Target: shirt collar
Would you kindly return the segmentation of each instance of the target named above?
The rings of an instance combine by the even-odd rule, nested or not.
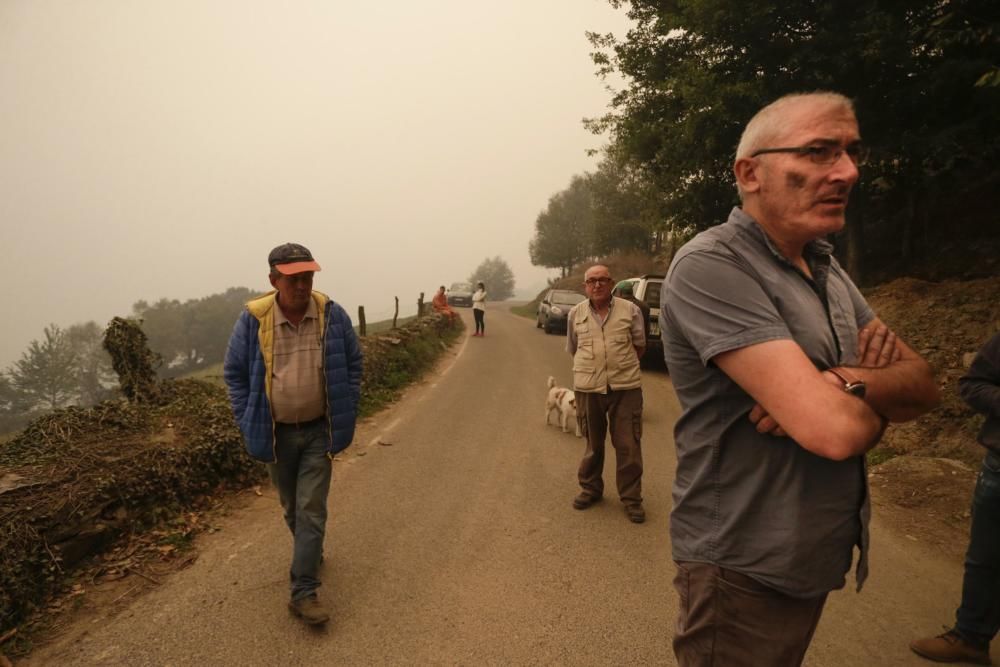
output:
[[[275,299],[275,325],[278,326],[286,322],[291,323],[288,319],[278,303],[276,294]],[[315,300],[311,296],[303,319],[316,318],[318,317],[318,312]]]
[[[597,311],[591,299],[588,298],[587,300],[589,308],[592,312],[596,313]],[[613,306],[615,299],[616,298],[612,295],[609,300],[608,304],[608,308],[609,312]]]
[[[765,231],[754,218],[738,207],[733,207],[729,217],[728,222],[744,230],[760,243],[764,244],[779,262],[792,266],[790,262],[781,254]],[[804,255],[808,262],[810,258],[828,261],[833,252],[833,245],[824,238],[818,238],[807,243],[804,249]]]

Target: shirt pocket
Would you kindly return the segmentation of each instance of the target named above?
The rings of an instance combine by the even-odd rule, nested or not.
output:
[[[615,353],[624,360],[628,360],[629,356],[633,354],[633,347],[630,341],[630,336],[623,334],[619,334],[612,337],[611,340]]]

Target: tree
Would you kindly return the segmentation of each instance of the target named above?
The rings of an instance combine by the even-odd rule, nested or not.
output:
[[[593,255],[594,223],[594,210],[588,175],[574,176],[568,188],[552,196],[545,211],[541,212],[536,220],[536,233],[529,243],[529,255],[534,265],[560,269],[563,276],[567,275],[574,265]]]
[[[163,298],[151,305],[143,299],[133,304],[133,315],[141,324],[143,331],[146,335],[150,349],[160,355],[168,366],[178,359],[187,360],[189,353],[186,330],[185,313],[180,301]]]
[[[14,388],[8,376],[4,373],[0,372],[0,414],[9,414],[15,411],[15,407],[18,399],[18,395]]]
[[[0,371],[0,435],[12,433],[22,428],[29,419],[22,397],[14,388],[8,375]]]
[[[611,35],[589,34],[600,76],[617,70],[628,82],[612,101],[613,112],[587,122],[592,131],[611,133],[611,150],[626,158],[661,194],[663,217],[701,228],[723,221],[737,199],[730,167],[742,128],[759,107],[787,93],[820,89],[836,90],[854,99],[864,138],[874,152],[849,211],[848,246],[895,257],[915,256],[934,249],[944,234],[973,228],[996,209],[1000,177],[993,167],[1000,156],[1000,136],[994,130],[1000,118],[1000,86],[976,85],[1000,60],[1000,43],[993,36],[1000,5],[993,0],[875,0],[865,5],[865,12],[846,11],[836,3],[757,3],[750,12],[725,0],[630,0],[628,14],[635,24],[623,41]],[[953,223],[938,231],[928,222],[938,215]],[[609,0],[614,7],[624,6],[624,0]],[[861,256],[851,260],[859,271]]]
[[[76,380],[77,366],[76,354],[66,332],[53,323],[44,329],[44,341],[34,340],[9,372],[10,385],[26,410],[41,409],[53,410],[62,407],[78,395],[78,385]]]
[[[468,281],[474,286],[480,281],[485,284],[489,300],[502,301],[513,296],[515,284],[514,276],[509,266],[499,255],[491,259],[487,257],[469,277]]]
[[[247,288],[233,287],[224,292],[183,302],[176,300],[162,299],[151,305],[145,301],[138,301],[133,306],[134,316],[141,321],[142,328],[147,337],[150,348],[164,359],[167,373],[173,375],[183,374],[222,361],[233,325],[245,303],[256,294]]]
[[[594,216],[594,254],[608,255],[618,252],[638,251],[655,254],[661,250],[665,238],[674,230],[673,219],[667,216],[664,198],[641,166],[619,152],[608,147],[597,171],[589,179],[593,198]]]
[[[66,331],[67,340],[74,352],[77,383],[77,399],[79,405],[93,405],[113,395],[116,384],[116,376],[111,366],[111,359],[102,345],[103,331],[93,320],[82,324],[71,325]]]

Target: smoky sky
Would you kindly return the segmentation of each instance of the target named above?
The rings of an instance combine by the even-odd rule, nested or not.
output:
[[[466,277],[484,258],[499,255],[511,265],[520,290],[539,290],[553,272],[531,266],[527,250],[536,216],[573,175],[596,168],[586,151],[607,141],[585,130],[580,119],[606,113],[611,94],[595,75],[585,31],[625,33],[625,14],[598,0],[520,0],[486,3],[452,0],[379,2],[223,0],[87,0],[6,0],[0,3],[0,216],[8,317],[0,348],[0,368],[9,365],[48,322],[63,326],[129,314],[135,300],[199,298],[234,286],[267,289],[267,252],[287,240],[307,244],[323,267],[314,285],[343,304],[354,318],[358,304],[365,305],[369,321],[391,315],[395,295],[405,311],[414,311],[417,294]]]

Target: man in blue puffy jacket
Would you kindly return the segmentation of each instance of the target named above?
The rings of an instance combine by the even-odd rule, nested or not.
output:
[[[271,479],[278,491],[286,522],[293,535],[294,547],[290,571],[291,591],[290,610],[308,624],[323,624],[330,616],[316,596],[327,514],[327,498],[331,480],[333,455],[347,447],[353,439],[362,375],[362,354],[350,319],[344,309],[325,295],[312,289],[313,277],[320,267],[306,247],[288,242],[272,250],[268,258],[273,291],[248,303],[234,326],[223,370],[233,411],[250,456],[267,464]]]

